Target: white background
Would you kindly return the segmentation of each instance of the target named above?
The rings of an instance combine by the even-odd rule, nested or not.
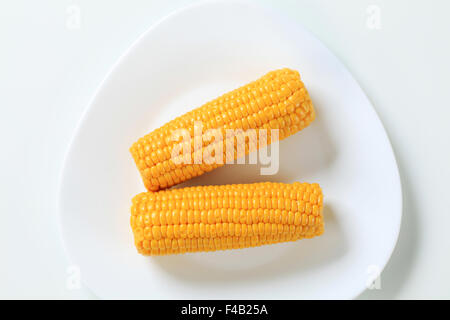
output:
[[[58,182],[64,156],[77,123],[101,81],[122,53],[153,23],[172,11],[194,1],[184,0],[161,1],[137,0],[119,1],[97,0],[0,1],[0,136],[2,153],[0,171],[0,298],[96,298],[87,288],[69,289],[67,283],[69,266],[60,241],[56,203]],[[448,40],[450,4],[447,0],[422,1],[402,0],[296,0],[263,0],[266,4],[279,8],[296,19],[326,44],[343,62],[361,85],[374,105],[392,142],[402,179],[404,205],[402,227],[398,244],[391,259],[381,277],[381,290],[367,290],[360,298],[408,299],[425,298],[450,298],[450,197],[446,195],[450,178],[449,124],[450,116],[449,64],[450,48]],[[370,29],[368,8],[371,4],[380,7],[381,29]],[[74,28],[73,13],[80,9],[80,26]]]

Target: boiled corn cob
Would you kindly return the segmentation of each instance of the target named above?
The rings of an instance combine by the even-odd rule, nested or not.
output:
[[[198,150],[192,144],[189,160],[182,163],[173,160],[172,153],[176,141],[172,141],[174,131],[183,128],[188,130],[190,137],[194,139],[194,125],[195,121],[201,121],[204,126],[204,130],[211,129],[221,130],[223,137],[227,137],[226,129],[253,129],[257,131],[256,140],[248,141],[254,148],[249,147],[245,142],[245,154],[271,143],[271,129],[278,129],[278,140],[293,134],[309,125],[316,118],[312,102],[298,72],[287,68],[270,72],[259,79],[226,94],[169,122],[138,140],[130,149],[147,189],[153,191],[167,188],[212,170],[223,165],[225,161],[212,163],[196,162],[195,157],[196,152],[202,154],[207,147],[212,147],[212,143],[208,144],[208,137],[202,136],[202,142]],[[238,155],[237,150],[238,146],[234,144],[234,137],[231,137],[234,147],[233,151],[224,150],[224,159],[236,159]],[[262,142],[259,133],[261,129],[267,130],[267,139]]]
[[[210,251],[251,247],[314,237],[323,234],[323,219],[322,215],[323,201],[322,191],[318,184],[298,183],[289,184],[266,182],[262,183],[191,187],[180,189],[173,189],[156,192],[145,192],[133,197],[130,222],[138,252],[145,255],[160,255],[204,251]]]

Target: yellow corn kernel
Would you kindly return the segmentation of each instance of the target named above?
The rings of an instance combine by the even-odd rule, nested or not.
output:
[[[132,202],[130,223],[135,239],[135,245],[139,253],[146,255],[154,255],[177,254],[187,252],[210,251],[250,247],[314,237],[323,233],[323,197],[319,184],[302,184],[298,183],[288,184],[265,182],[261,183],[196,187],[142,193],[133,198]],[[206,203],[210,203],[220,197],[226,198],[226,208],[216,209],[204,207]],[[241,208],[244,199],[250,203],[263,201],[271,204],[260,208]],[[282,205],[289,202],[291,206]]]
[[[237,158],[240,145],[245,144],[245,153],[263,146],[271,141],[269,131],[266,143],[260,140],[259,129],[280,129],[278,138],[282,139],[297,132],[307,126],[315,117],[314,109],[307,91],[297,71],[286,68],[270,72],[253,82],[221,96],[165,124],[159,128],[141,138],[131,146],[130,151],[141,174],[144,184],[149,191],[155,191],[167,188],[224,165],[224,161],[216,162],[212,153],[217,143],[206,130],[213,129],[215,133],[221,133],[225,140],[220,142],[224,144],[231,142],[234,149],[222,151],[232,160]],[[256,137],[234,143],[235,135],[227,137],[225,129],[238,129],[245,130],[249,128],[256,129]],[[174,140],[172,135],[180,129],[185,129],[190,137],[179,146],[180,140]],[[185,147],[192,152],[184,157],[180,155],[173,156],[173,152],[175,146]],[[221,201],[198,203],[199,208],[206,209],[214,208],[221,205]],[[198,164],[194,159],[201,159],[204,154],[210,154],[212,162]],[[245,209],[249,208],[248,204],[257,205],[257,202],[250,202],[242,201],[235,207]],[[197,136],[194,126],[196,121],[202,121],[203,129]],[[241,133],[235,137],[244,137]],[[185,208],[187,203],[185,202],[181,209]]]

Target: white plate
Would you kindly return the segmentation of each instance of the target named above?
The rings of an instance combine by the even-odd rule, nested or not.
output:
[[[62,233],[66,249],[73,263],[80,267],[83,282],[101,298],[225,299],[234,298],[272,299],[329,298],[353,298],[363,291],[371,276],[385,266],[393,250],[398,236],[401,217],[401,190],[396,162],[388,138],[371,104],[351,75],[332,53],[302,27],[281,14],[255,4],[239,1],[201,2],[171,14],[145,33],[118,62],[101,86],[79,125],[67,155],[61,182],[59,204]],[[136,139],[167,121],[221,94],[257,78],[268,71],[282,67],[299,69],[317,110],[317,119],[311,126],[280,143],[280,171],[274,176],[260,176],[258,165],[230,165],[193,180],[187,184],[210,184],[243,183],[267,180],[284,182],[303,181],[321,183],[325,196],[325,232],[322,237],[290,243],[242,250],[158,257],[143,257],[136,253],[129,224],[131,197],[145,190],[128,149]]]

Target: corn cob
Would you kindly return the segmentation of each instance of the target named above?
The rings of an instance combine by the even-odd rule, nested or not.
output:
[[[259,79],[226,94],[169,122],[143,137],[133,144],[130,150],[142,177],[144,184],[148,190],[153,191],[164,189],[222,166],[224,162],[207,163],[194,161],[196,152],[201,154],[213,143],[208,144],[208,138],[202,137],[201,149],[195,149],[191,144],[191,152],[189,160],[182,163],[172,160],[172,152],[176,141],[172,141],[174,131],[182,128],[186,129],[194,140],[194,122],[201,121],[205,130],[210,129],[220,130],[223,137],[227,137],[226,129],[256,129],[256,140],[249,141],[255,150],[271,142],[270,129],[278,129],[279,139],[287,137],[308,126],[315,117],[314,109],[307,91],[297,71],[288,69],[281,69],[268,73]],[[224,151],[224,159],[234,159],[238,157],[236,144],[233,152]],[[267,140],[263,142],[259,138],[259,132],[262,128],[267,130]],[[253,150],[245,142],[245,155]]]
[[[145,255],[160,255],[204,251],[210,251],[251,247],[314,237],[323,234],[323,219],[322,215],[323,201],[322,191],[318,184],[298,183],[289,184],[264,182],[263,183],[192,187],[179,189],[173,189],[156,192],[145,192],[133,197],[130,222],[138,252]]]

